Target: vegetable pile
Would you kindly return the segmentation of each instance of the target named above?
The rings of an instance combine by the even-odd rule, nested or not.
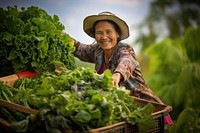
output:
[[[0,77],[22,71],[32,70],[40,72],[45,71],[52,69],[52,63],[58,61],[62,62],[64,66],[70,69],[75,69],[75,61],[74,57],[72,53],[75,49],[73,45],[73,41],[68,34],[64,33],[64,26],[59,20],[59,18],[56,14],[52,17],[43,10],[37,7],[33,6],[26,8],[22,7],[19,11],[16,5],[13,7],[7,7],[7,10],[0,8],[0,53],[1,62],[0,63]]]
[[[125,121],[132,124],[137,124],[141,132],[145,131],[155,126],[155,120],[151,114],[153,110],[153,105],[149,103],[145,106],[140,106],[134,102],[134,99],[130,95],[130,91],[123,88],[113,88],[111,84],[112,78],[111,72],[109,70],[105,71],[102,75],[98,75],[93,69],[87,68],[77,68],[73,70],[65,70],[60,73],[52,72],[45,72],[38,76],[30,79],[26,78],[18,79],[14,87],[9,87],[2,83],[0,85],[0,97],[9,101],[38,110],[37,115],[28,115],[9,109],[1,107],[0,111],[3,118],[10,122],[13,129],[18,132],[55,132],[59,133],[64,131],[69,132],[88,132],[88,130],[113,124],[118,122]],[[15,117],[16,113],[18,117]]]

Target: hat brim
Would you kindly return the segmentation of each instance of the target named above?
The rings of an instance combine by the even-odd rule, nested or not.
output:
[[[96,21],[105,20],[110,20],[116,23],[119,27],[121,31],[121,40],[125,39],[129,37],[129,29],[127,24],[121,19],[116,16],[112,15],[114,16],[110,15],[91,15],[93,16],[89,16],[84,19],[83,24],[83,28],[84,32],[90,36],[90,37],[95,38],[95,35],[90,31],[93,31],[93,26]]]

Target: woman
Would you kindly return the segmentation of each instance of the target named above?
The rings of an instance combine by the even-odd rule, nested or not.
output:
[[[95,39],[97,43],[95,44],[86,45],[74,40],[76,49],[74,55],[81,60],[86,62],[95,63],[95,69],[97,73],[102,74],[104,70],[109,69],[112,73],[112,77],[113,81],[112,82],[113,86],[124,86],[131,91],[131,95],[144,99],[156,102],[163,104],[163,103],[147,86],[141,72],[139,64],[136,58],[135,53],[133,49],[130,45],[122,43],[120,41],[129,37],[129,30],[128,26],[125,21],[124,21],[110,12],[102,12],[101,14],[89,16],[85,18],[83,24],[83,28],[86,34]]]

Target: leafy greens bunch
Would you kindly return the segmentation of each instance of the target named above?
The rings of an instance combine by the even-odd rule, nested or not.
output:
[[[155,121],[151,115],[153,108],[153,104],[148,104],[144,107],[140,106],[134,102],[134,99],[130,95],[130,91],[123,88],[113,88],[111,84],[112,78],[111,74],[109,70],[105,71],[102,75],[98,75],[93,69],[87,68],[75,68],[77,69],[62,71],[61,73],[45,72],[39,76],[31,79],[25,78],[17,80],[15,86],[9,89],[13,94],[13,98],[8,99],[15,103],[20,104],[24,106],[33,108],[39,110],[36,115],[26,117],[18,122],[11,120],[13,119],[8,118],[13,128],[14,129],[19,132],[56,132],[60,133],[65,131],[70,132],[88,132],[88,130],[113,124],[118,122],[125,121],[129,123],[138,125],[140,132],[145,131],[155,126]],[[9,97],[11,93],[7,93],[7,97]],[[9,116],[8,114],[3,116]],[[2,98],[6,99],[4,96]]]
[[[76,49],[73,46],[73,41],[68,34],[64,33],[64,25],[59,21],[59,17],[55,14],[52,18],[46,11],[35,6],[31,6],[26,9],[23,7],[19,11],[16,5],[13,7],[7,7],[7,9],[0,8],[0,53],[1,62],[0,63],[1,68],[0,69],[0,76],[3,76],[26,70],[34,70],[39,72],[49,70],[51,65],[53,61],[59,61],[63,63],[69,70],[75,68],[75,63],[74,56],[72,56],[72,52]]]

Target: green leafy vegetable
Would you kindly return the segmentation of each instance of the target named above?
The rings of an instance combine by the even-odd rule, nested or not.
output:
[[[125,121],[132,124],[137,124],[140,130],[141,131],[145,131],[155,126],[155,120],[151,114],[153,110],[153,106],[149,104],[143,107],[142,107],[135,103],[133,99],[130,95],[130,91],[123,88],[113,88],[111,84],[112,78],[111,72],[109,70],[105,71],[102,75],[98,75],[93,69],[87,68],[77,68],[73,70],[67,70],[63,71],[59,74],[54,72],[45,72],[38,76],[30,79],[26,78],[18,79],[14,87],[9,87],[11,93],[15,93],[12,99],[8,99],[12,102],[33,108],[39,110],[37,114],[33,116],[29,116],[28,128],[25,130],[28,132],[35,132],[38,130],[49,132],[54,131],[58,132],[58,131],[62,132],[65,128],[66,130],[74,132],[78,130],[80,132],[88,132],[88,130],[113,124],[118,122]],[[17,123],[20,120],[14,120],[7,118],[11,120],[13,125],[21,125]],[[33,124],[38,122],[38,120],[41,120],[43,124],[40,126]],[[56,124],[54,123],[59,120],[63,121],[63,123],[59,122]],[[1,93],[5,90],[2,88]],[[25,124],[28,122],[24,120]],[[24,117],[25,119],[27,115],[26,114]],[[33,125],[37,127],[33,128]],[[16,129],[22,129],[20,127]],[[24,119],[20,119],[23,121]]]
[[[0,56],[1,60],[0,65],[1,66],[0,71],[0,76],[3,76],[11,74],[22,71],[31,70],[42,72],[51,69],[50,65],[54,62],[59,61],[63,63],[68,69],[75,69],[75,61],[74,57],[72,53],[75,49],[73,45],[73,41],[68,34],[64,34],[64,25],[59,21],[59,17],[55,15],[52,17],[48,15],[46,11],[35,6],[28,7],[27,9],[23,8],[19,11],[16,5],[13,7],[7,7],[7,11],[0,7],[1,22],[0,23]]]

